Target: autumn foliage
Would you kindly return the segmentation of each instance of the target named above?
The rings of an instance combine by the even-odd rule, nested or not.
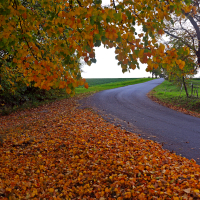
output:
[[[141,63],[148,63],[147,71],[157,67],[159,63],[165,64],[167,69],[177,65],[182,69],[186,63],[178,55],[176,51],[171,50],[165,51],[165,46],[158,43],[158,39],[156,35],[162,35],[165,25],[164,20],[171,21],[171,14],[183,17],[183,12],[191,14],[191,15],[197,11],[190,5],[190,0],[180,1],[181,0],[165,1],[152,0],[148,1],[141,0],[131,1],[111,1],[110,6],[103,6],[101,0],[58,0],[54,1],[46,0],[0,0],[0,42],[1,64],[1,76],[6,78],[15,90],[15,83],[21,81],[27,85],[31,84],[42,89],[59,88],[65,88],[67,93],[73,93],[75,87],[86,84],[81,77],[79,59],[82,59],[89,65],[96,62],[94,47],[98,47],[102,44],[106,47],[110,48],[114,47],[117,59],[122,68],[123,72],[129,69],[135,69],[138,64],[138,58]],[[184,56],[190,53],[188,48],[184,46],[182,49]],[[138,25],[142,28],[142,33],[136,29]],[[2,83],[0,83],[0,89],[4,89]]]
[[[102,200],[109,199],[116,199],[120,200],[125,199],[200,199],[200,166],[196,164],[194,160],[189,160],[168,151],[162,149],[161,145],[150,140],[145,140],[132,133],[126,131],[106,122],[100,117],[89,109],[77,109],[78,104],[75,99],[67,99],[50,104],[39,108],[13,114],[9,116],[0,118],[2,142],[0,146],[0,199],[98,199]]]

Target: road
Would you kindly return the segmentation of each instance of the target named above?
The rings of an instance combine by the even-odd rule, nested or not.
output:
[[[154,80],[139,84],[127,86],[119,88],[102,91],[82,101],[82,105],[93,108],[107,120],[114,123],[131,132],[139,134],[143,138],[153,140],[163,145],[163,148],[171,151],[190,159],[194,159],[200,165],[200,118],[198,118],[181,113],[163,106],[150,100],[146,95],[150,91],[155,87],[164,81],[164,79],[156,79]]]

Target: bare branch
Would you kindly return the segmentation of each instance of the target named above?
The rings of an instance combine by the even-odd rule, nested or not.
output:
[[[183,10],[184,15],[189,19],[195,30],[197,34],[198,44],[199,48],[200,46],[200,30],[198,25],[193,18],[189,13],[185,13]],[[200,48],[197,50],[200,51]]]
[[[115,0],[113,0],[113,5],[115,9],[116,13],[117,11],[115,3]]]
[[[183,30],[186,31],[191,38],[193,43],[193,47],[195,50],[195,45],[194,38],[187,29],[185,29],[182,25],[181,21],[180,20],[180,25]]]
[[[83,6],[79,0],[77,0],[78,3],[80,7],[84,7]]]
[[[181,41],[182,42],[191,49],[195,51],[196,52],[197,52],[191,45],[186,42],[181,38],[165,30],[164,31],[165,33]]]

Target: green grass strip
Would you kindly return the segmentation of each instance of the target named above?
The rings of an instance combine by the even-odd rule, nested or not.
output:
[[[170,104],[177,107],[191,111],[194,111],[200,113],[200,80],[194,79],[190,80],[192,81],[188,81],[187,87],[188,89],[189,97],[187,98],[183,85],[181,91],[181,87],[179,87],[171,82],[170,82],[166,80],[161,84],[155,88],[149,94],[155,97],[160,101],[165,103]],[[198,91],[198,95],[199,97],[197,99],[197,93],[196,93],[191,96],[191,83],[193,83]]]
[[[154,79],[151,78],[140,78],[136,79],[132,79],[123,81],[123,80],[116,81],[116,79],[109,79],[110,82],[109,83],[107,79],[102,80],[100,85],[94,83],[95,81],[95,79],[93,79],[93,84],[91,80],[87,79],[86,80],[90,86],[89,87],[88,89],[87,89],[83,87],[76,88],[76,94],[91,93],[99,92],[100,91],[110,89],[132,85],[141,83],[146,82]],[[105,82],[103,85],[103,81]]]

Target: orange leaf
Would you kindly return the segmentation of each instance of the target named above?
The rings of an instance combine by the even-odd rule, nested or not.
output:
[[[84,86],[87,90],[89,86],[88,83],[85,83]]]
[[[28,14],[24,13],[22,15],[24,19],[27,19],[27,15]]]
[[[158,32],[158,34],[164,35],[162,34],[164,34],[164,30],[162,29],[161,28]]]

